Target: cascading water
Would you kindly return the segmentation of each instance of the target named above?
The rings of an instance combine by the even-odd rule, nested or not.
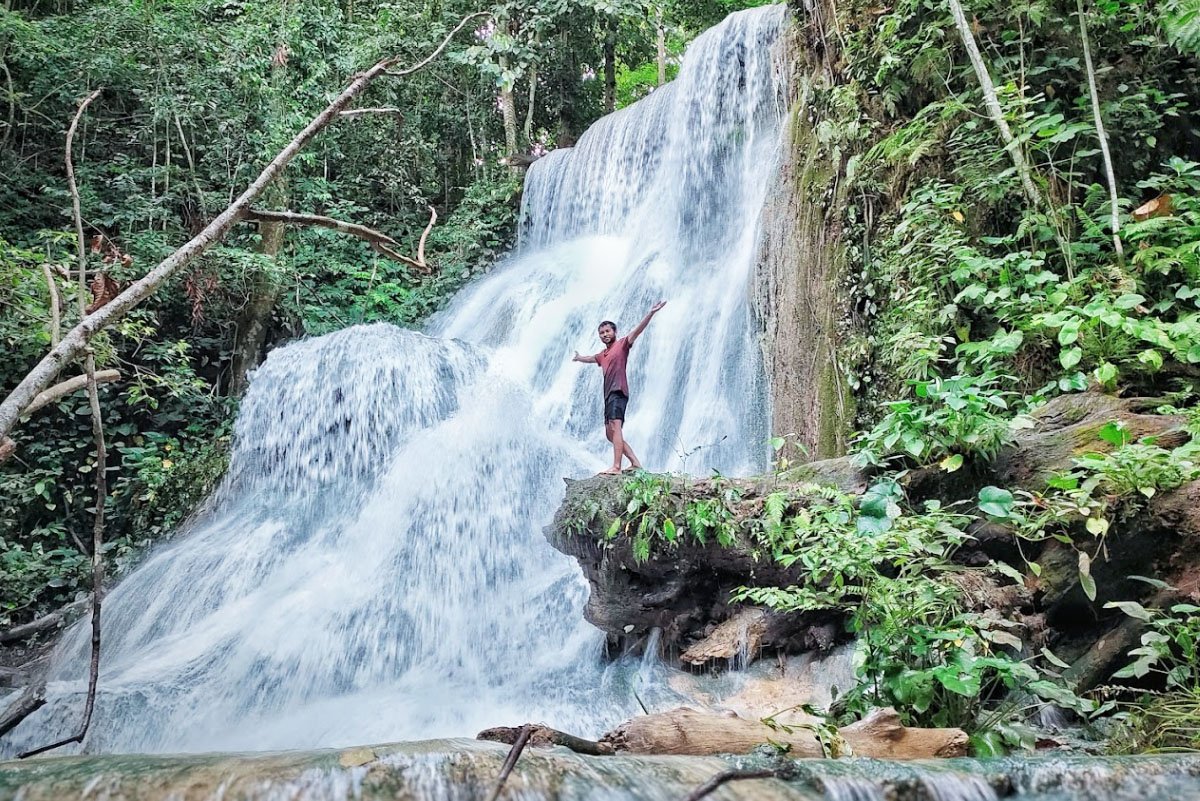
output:
[[[239,417],[230,472],[209,510],[176,542],[159,550],[114,590],[104,605],[104,651],[97,714],[85,746],[90,751],[151,751],[305,747],[470,734],[486,726],[534,720],[591,735],[636,711],[628,674],[604,668],[601,635],[581,619],[587,588],[573,562],[546,545],[540,531],[561,499],[561,476],[595,473],[611,456],[602,433],[599,372],[569,361],[573,350],[599,350],[595,325],[609,317],[628,330],[656,299],[669,302],[631,353],[628,438],[648,467],[741,473],[763,468],[766,451],[761,367],[747,300],[760,209],[779,157],[785,71],[775,43],[785,24],[784,6],[739,12],[692,43],[678,80],[593,126],[572,150],[556,151],[532,166],[526,181],[520,254],[461,297],[423,335],[384,325],[358,327],[281,348],[257,371]],[[7,754],[70,733],[78,723],[86,679],[88,636],[82,624],[64,636],[50,673],[49,702],[0,746]]]

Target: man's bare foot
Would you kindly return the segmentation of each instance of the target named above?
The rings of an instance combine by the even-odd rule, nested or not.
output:
[[[596,475],[620,475],[621,471],[619,467],[611,467],[608,469],[600,472]]]
[[[627,473],[631,472],[635,472],[643,469],[640,464],[638,465],[632,465],[623,469],[622,472]]]

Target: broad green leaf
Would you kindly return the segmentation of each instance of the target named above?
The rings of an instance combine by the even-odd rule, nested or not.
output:
[[[1085,526],[1088,532],[1098,537],[1102,536],[1109,530],[1109,521],[1103,517],[1091,517],[1087,519]]]
[[[1060,345],[1065,346],[1071,345],[1078,340],[1080,332],[1081,319],[1077,317],[1072,317],[1065,322],[1058,334],[1058,341]]]
[[[1010,491],[993,486],[987,486],[980,490],[978,497],[980,510],[989,516],[1002,519],[1010,517],[1014,507],[1015,499]]]
[[[1152,371],[1156,371],[1162,368],[1164,361],[1160,352],[1154,349],[1147,349],[1138,354],[1138,361],[1151,369]]]
[[[1095,371],[1095,376],[1098,382],[1104,385],[1110,385],[1115,381],[1118,375],[1118,370],[1115,365],[1105,361],[1100,364]]]
[[[1121,296],[1114,301],[1114,306],[1119,309],[1128,310],[1144,303],[1146,299],[1142,295],[1134,293],[1129,293]]]
[[[1109,422],[1100,428],[1097,435],[1100,439],[1117,447],[1121,447],[1128,443],[1131,439],[1129,434],[1124,425],[1118,422]]]
[[[1082,358],[1083,352],[1081,348],[1077,347],[1073,347],[1060,352],[1060,363],[1064,369],[1070,369],[1078,365]]]
[[[939,466],[946,472],[954,472],[961,468],[963,464],[963,456],[960,454],[953,454],[940,461]]]
[[[1083,591],[1089,600],[1092,601],[1096,600],[1097,588],[1094,579],[1090,573],[1091,560],[1089,556],[1086,552],[1080,551],[1078,561],[1078,569],[1080,584]]]
[[[675,542],[677,535],[677,531],[674,522],[669,517],[663,521],[663,534],[666,540],[670,542]]]
[[[1070,665],[1057,656],[1046,647],[1041,647],[1041,655],[1052,664],[1058,667],[1065,669],[1070,668]]]
[[[1152,619],[1150,612],[1143,607],[1140,603],[1129,601],[1112,601],[1104,604],[1104,608],[1108,609],[1113,608],[1118,609],[1128,616],[1149,623]]]

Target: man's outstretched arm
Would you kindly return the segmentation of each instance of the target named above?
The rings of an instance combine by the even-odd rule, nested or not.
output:
[[[655,314],[665,306],[665,301],[660,301],[652,306],[650,310],[644,318],[631,331],[626,338],[631,345],[638,338],[645,329]]]
[[[573,355],[572,361],[586,363],[597,363],[595,356],[588,356],[582,355],[577,351]]]

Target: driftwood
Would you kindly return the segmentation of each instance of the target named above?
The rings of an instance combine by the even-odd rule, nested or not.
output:
[[[45,683],[40,683],[26,689],[9,704],[0,715],[0,737],[4,736],[27,717],[46,703],[45,694]]]
[[[767,610],[751,607],[742,610],[727,620],[721,623],[705,638],[686,649],[679,657],[681,662],[693,665],[701,665],[715,659],[733,659],[741,654],[745,654],[748,662],[756,658],[762,645],[767,626]]]
[[[591,741],[544,726],[532,724],[520,727],[497,727],[484,730],[477,735],[477,739],[513,745],[518,741],[524,731],[528,731],[528,745],[532,747],[544,747],[561,746],[581,754],[596,756],[613,755],[615,751],[612,746],[602,742]]]
[[[686,797],[685,801],[699,801],[709,795],[724,784],[731,781],[755,779],[780,778],[787,778],[786,772],[772,769],[752,770],[743,770],[731,769],[717,774],[712,778],[698,787]]]
[[[638,717],[626,722],[602,738],[600,742],[611,744],[616,752],[649,755],[685,755],[700,756],[747,753],[769,740],[789,746],[789,756],[797,758],[822,758],[825,754],[813,730],[790,727],[791,732],[735,716],[725,716],[682,707],[668,712]],[[889,759],[908,759],[961,756],[967,753],[968,737],[962,729],[928,729],[904,727],[894,709],[881,709],[873,712],[861,721],[837,730],[853,755]]]
[[[514,745],[527,735],[527,745],[533,747],[564,746],[578,753],[600,756],[616,754],[708,756],[718,754],[744,754],[769,741],[789,746],[788,755],[795,758],[824,758],[824,753],[814,731],[796,726],[773,728],[759,721],[681,707],[671,711],[638,717],[624,723],[594,743],[544,726],[528,724],[519,728],[499,727],[479,732],[478,739]],[[878,709],[857,723],[837,730],[853,755],[878,758],[903,759],[961,756],[967,754],[967,734],[960,729],[928,729],[904,727],[894,709]]]
[[[506,758],[489,799],[489,801],[497,801],[508,777],[529,741],[533,726],[527,724],[519,728],[519,733]]]
[[[69,618],[89,605],[90,600],[85,598],[74,602],[25,624],[19,625],[5,631],[0,632],[0,644],[24,639],[42,631],[57,627]]]

